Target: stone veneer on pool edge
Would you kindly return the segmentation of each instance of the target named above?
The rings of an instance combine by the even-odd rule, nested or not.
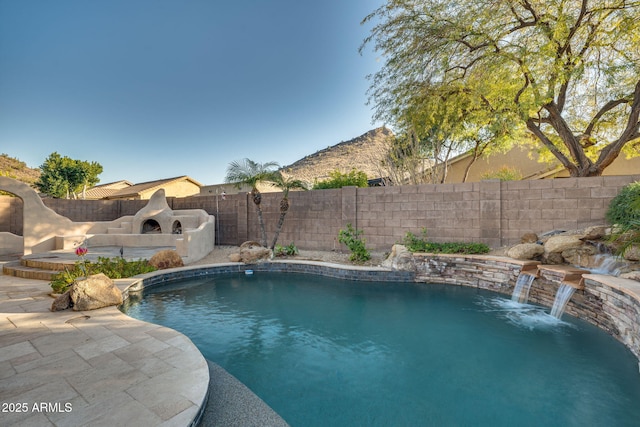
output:
[[[640,361],[640,282],[606,275],[587,274],[583,276],[585,288],[574,293],[565,310],[569,314],[587,321],[606,331],[627,346]],[[531,262],[493,256],[414,254],[418,268],[416,282],[435,282],[477,287],[511,295],[522,266]],[[555,277],[551,274],[546,274],[534,280],[529,293],[529,302],[552,307],[561,277]]]
[[[131,293],[139,292],[146,288],[160,285],[176,280],[226,273],[242,273],[247,270],[315,274],[351,280],[441,283],[474,287],[511,295],[518,276],[524,265],[536,264],[531,261],[519,261],[510,258],[480,255],[442,255],[415,253],[417,272],[392,271],[377,267],[367,267],[349,266],[308,261],[275,261],[250,265],[234,263],[164,270],[140,276],[125,292],[125,298]],[[632,280],[603,275],[588,274],[584,276],[585,289],[576,291],[566,307],[566,313],[587,321],[605,330],[628,347],[636,357],[640,360],[640,283]],[[529,295],[529,302],[551,307],[561,279],[544,274],[533,282]]]

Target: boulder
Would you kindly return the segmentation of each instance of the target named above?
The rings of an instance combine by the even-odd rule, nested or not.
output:
[[[183,267],[184,263],[181,257],[175,250],[170,250],[168,249],[159,251],[153,255],[149,261],[149,264],[159,270],[179,267]]]
[[[233,253],[228,256],[228,257],[231,262],[242,262],[242,258],[240,254],[241,253]]]
[[[576,234],[574,235],[556,235],[548,238],[544,245],[544,249],[546,253],[561,253],[567,249],[576,248],[581,246],[585,243],[581,239],[584,235]]]
[[[109,306],[122,304],[123,298],[121,291],[115,285],[112,280],[102,273],[100,273],[83,279],[79,279],[75,281],[70,290],[70,298],[73,304],[73,310],[80,311],[91,310]]]
[[[632,245],[624,252],[623,257],[623,258],[629,261],[640,261],[640,246],[638,245]]]
[[[530,260],[536,258],[544,253],[544,246],[534,243],[521,243],[510,248],[507,252],[507,256],[515,259],[522,260]]]
[[[240,249],[248,248],[253,247],[261,247],[263,246],[259,243],[255,241],[246,241],[240,245]]]
[[[588,227],[583,231],[584,236],[581,240],[600,240],[608,234],[608,227],[603,225],[599,226],[594,226]]]
[[[545,252],[541,257],[541,261],[545,264],[559,265],[565,263],[564,258],[563,258],[561,253],[556,252],[548,253],[550,252]]]
[[[254,263],[266,260],[272,258],[272,251],[269,249],[262,246],[256,242],[251,241],[245,242],[240,246],[240,260],[246,264]]]
[[[60,295],[56,297],[53,302],[50,310],[55,312],[56,311],[61,311],[70,308],[72,304],[70,296],[70,290],[67,291]]]
[[[538,237],[537,234],[530,232],[529,233],[525,233],[521,238],[521,243],[535,243],[538,241]]]
[[[406,247],[402,245],[397,244],[392,246],[392,249],[390,254],[387,258],[382,264],[382,267],[389,268],[394,270],[407,271],[416,271],[417,268],[414,260],[413,255]]]
[[[594,258],[598,251],[596,247],[592,245],[587,244],[577,247],[572,247],[565,250],[560,253],[566,262],[572,265],[590,268],[594,266],[595,259]]]

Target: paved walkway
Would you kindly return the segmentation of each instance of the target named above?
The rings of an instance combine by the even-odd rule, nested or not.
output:
[[[200,412],[206,398],[209,381],[209,368],[205,359],[189,339],[176,331],[130,318],[114,307],[84,312],[71,311],[49,312],[52,301],[48,282],[0,275],[0,406],[0,426],[37,426],[189,426]],[[118,286],[125,287],[127,282],[120,282]]]

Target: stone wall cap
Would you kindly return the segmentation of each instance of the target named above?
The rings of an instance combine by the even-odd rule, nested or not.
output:
[[[585,274],[582,278],[601,283],[607,286],[625,293],[640,301],[640,282],[630,279],[622,278],[614,276],[597,274]]]

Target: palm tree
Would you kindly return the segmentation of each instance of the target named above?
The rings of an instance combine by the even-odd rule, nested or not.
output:
[[[246,158],[241,161],[233,161],[228,165],[225,182],[234,184],[237,188],[241,188],[243,184],[251,186],[251,193],[252,199],[256,207],[261,234],[262,239],[261,243],[265,248],[267,244],[266,230],[265,229],[261,206],[261,194],[257,187],[260,182],[267,181],[274,173],[273,169],[280,166],[275,162],[268,162],[263,164],[255,162]]]
[[[285,217],[290,206],[288,196],[290,190],[295,189],[300,189],[307,190],[307,185],[302,181],[294,179],[290,177],[286,177],[280,173],[274,173],[268,180],[278,188],[280,188],[283,192],[282,198],[280,202],[280,215],[274,238],[270,247],[270,249],[274,249],[283,225]]]

